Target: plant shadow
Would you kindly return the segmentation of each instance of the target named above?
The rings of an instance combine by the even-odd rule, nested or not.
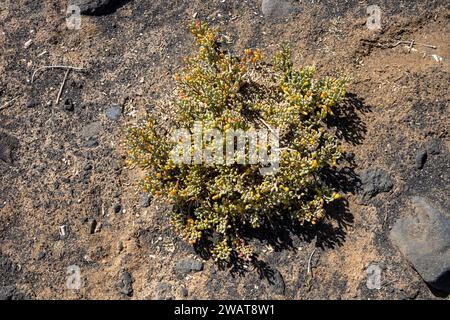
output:
[[[367,113],[371,111],[371,107],[365,104],[363,100],[357,97],[357,95],[353,93],[348,93],[347,97],[341,105],[334,112],[334,117],[327,118],[326,124],[330,127],[335,128],[337,137],[354,146],[362,143],[364,139],[367,129],[359,113]]]
[[[119,9],[127,4],[134,0],[113,0],[108,4],[100,7],[94,11],[85,14],[89,15],[96,16],[108,15],[114,13]]]

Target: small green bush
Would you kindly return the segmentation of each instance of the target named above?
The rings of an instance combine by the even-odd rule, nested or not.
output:
[[[128,163],[144,169],[147,174],[144,183],[145,190],[157,197],[165,197],[175,205],[170,217],[176,230],[191,243],[204,246],[217,261],[228,261],[232,258],[247,260],[253,256],[253,249],[243,240],[245,228],[258,228],[279,215],[288,215],[302,223],[315,224],[324,217],[324,205],[340,197],[320,180],[319,173],[323,168],[335,166],[337,160],[341,157],[336,136],[327,128],[323,121],[327,117],[333,116],[333,110],[346,95],[346,78],[330,78],[316,79],[314,67],[294,69],[289,48],[283,46],[270,62],[264,62],[261,51],[246,49],[241,57],[233,56],[222,49],[218,31],[201,22],[195,22],[190,28],[198,47],[198,53],[187,60],[187,66],[175,77],[177,87],[172,100],[163,107],[174,111],[173,128],[191,128],[200,121],[206,130],[216,128],[223,131],[256,128],[278,129],[279,147],[279,168],[274,174],[262,175],[259,170],[262,164],[185,164],[175,163],[172,158],[172,151],[175,145],[167,126],[158,119],[150,117],[143,122],[128,129],[127,136]]]

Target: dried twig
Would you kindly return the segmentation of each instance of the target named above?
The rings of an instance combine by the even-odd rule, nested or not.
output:
[[[311,278],[313,276],[311,272],[311,264],[312,258],[316,250],[316,248],[314,248],[314,249],[310,255],[308,262],[307,273],[308,275],[311,274]]]
[[[49,69],[68,69],[77,71],[81,71],[84,70],[83,68],[71,66],[59,65],[51,65],[49,66],[43,66],[35,70],[32,75],[31,79],[31,83],[35,82],[34,81],[35,76],[37,72],[42,70]]]
[[[410,53],[414,44],[414,40],[412,40],[410,44],[408,49],[408,53]]]
[[[71,69],[67,69],[66,73],[65,74],[64,78],[61,84],[60,90],[59,90],[57,98],[55,104],[56,105],[58,104],[62,93],[67,79],[68,74],[70,73]]]
[[[6,103],[4,106],[0,107],[0,110],[3,110],[11,106],[13,102],[19,98],[21,96],[17,96],[11,100],[7,102]]]
[[[416,42],[413,40],[409,41],[399,41],[393,45],[387,46],[392,48],[397,46],[401,44],[409,44],[410,46],[411,49],[414,44],[419,45],[430,48],[435,49],[437,49],[437,46]]]
[[[287,147],[284,147],[276,149],[279,151],[285,151],[283,150],[294,152],[298,152],[297,150]]]
[[[384,217],[383,224],[382,222],[382,227],[383,229],[385,225],[386,225],[388,217],[388,211],[386,211],[386,213]]]
[[[265,120],[260,117],[257,118],[269,129],[269,130],[274,136],[277,140],[278,139],[278,135],[276,133]]]

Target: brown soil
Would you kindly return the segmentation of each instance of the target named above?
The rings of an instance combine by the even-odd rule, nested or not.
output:
[[[66,0],[33,1],[17,0],[0,5],[0,149],[0,256],[0,287],[14,286],[16,298],[51,299],[127,299],[116,288],[120,273],[126,269],[134,278],[132,299],[178,298],[183,299],[233,298],[252,299],[438,299],[443,297],[432,292],[389,240],[389,230],[396,219],[410,212],[409,196],[419,194],[439,203],[445,210],[449,210],[450,167],[448,125],[450,69],[450,13],[447,1],[382,1],[382,31],[370,31],[365,27],[367,1],[347,1],[343,4],[312,4],[307,1],[292,1],[292,11],[284,17],[262,17],[260,1],[126,1],[113,13],[101,16],[82,17],[82,29],[67,30],[64,15]],[[156,100],[169,94],[174,84],[171,76],[181,65],[193,46],[186,25],[195,16],[221,28],[228,39],[227,48],[237,53],[248,47],[260,47],[270,55],[283,40],[291,44],[296,65],[316,65],[320,74],[346,74],[352,77],[351,94],[353,101],[340,112],[337,124],[346,150],[355,155],[342,173],[341,190],[348,200],[332,210],[329,222],[297,234],[285,230],[251,240],[260,249],[259,264],[240,270],[218,268],[212,260],[205,260],[203,271],[180,276],[173,270],[176,262],[186,258],[201,259],[191,246],[179,239],[172,231],[164,213],[169,208],[162,202],[154,200],[148,208],[140,208],[138,180],[142,173],[124,167],[123,126],[135,122],[153,108]],[[355,187],[361,172],[371,166],[385,169],[394,181],[394,189],[366,201],[361,200]],[[83,66],[84,72],[70,72],[60,104],[54,104],[64,73],[61,69],[39,72],[34,83],[30,83],[32,72],[40,66],[56,64]],[[438,155],[429,157],[423,170],[416,170],[414,163],[416,152],[433,139],[447,147]],[[67,269],[71,264],[81,267],[83,283],[79,291],[66,289]],[[368,290],[366,270],[371,263],[382,267],[382,289]],[[113,105],[124,107],[124,118],[118,122],[110,121],[104,110]],[[407,45],[390,46],[400,40],[436,45],[436,49],[415,45],[410,51]],[[89,217],[101,224],[101,230],[91,234]],[[73,100],[74,111],[64,110],[65,99]],[[86,139],[95,135],[99,145],[88,147]],[[60,237],[60,225],[67,225],[67,236]],[[32,98],[39,104],[33,108],[25,106]],[[115,214],[114,207],[120,203],[122,211]],[[188,296],[183,298],[181,287],[187,288]],[[312,273],[306,274],[310,257]],[[30,39],[34,40],[27,49],[23,45]],[[440,63],[432,55],[443,57]]]

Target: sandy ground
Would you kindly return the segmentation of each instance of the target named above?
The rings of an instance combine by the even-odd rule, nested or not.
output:
[[[382,30],[372,31],[366,27],[366,1],[327,2],[293,1],[288,8],[263,14],[260,1],[126,1],[113,13],[102,16],[83,16],[81,30],[68,30],[65,19],[66,0],[31,1],[4,1],[0,7],[0,286],[13,291],[12,298],[53,299],[197,299],[220,298],[259,299],[442,299],[432,292],[389,240],[389,231],[395,220],[411,213],[409,198],[414,195],[425,196],[449,212],[449,141],[448,136],[450,36],[449,23],[450,13],[447,1],[378,1],[382,11]],[[175,266],[185,259],[203,259],[173,233],[164,212],[170,209],[161,201],[152,201],[149,207],[141,207],[138,181],[143,173],[124,168],[123,127],[138,120],[155,106],[155,101],[171,92],[173,85],[172,75],[181,65],[193,46],[186,25],[194,16],[220,28],[228,40],[226,45],[232,52],[258,47],[271,54],[283,40],[291,44],[296,65],[315,65],[321,74],[346,74],[352,77],[350,91],[353,101],[341,109],[338,122],[344,147],[354,157],[343,166],[340,188],[347,200],[333,211],[328,221],[307,232],[281,229],[279,234],[250,239],[260,249],[259,264],[242,269],[220,269],[210,260],[205,260],[201,271],[180,273]],[[394,189],[363,202],[356,189],[362,171],[371,167],[384,168],[394,182]],[[55,102],[65,71],[55,69],[39,71],[31,84],[32,72],[41,66],[60,64],[82,67],[84,71],[71,71],[59,104]],[[438,141],[443,147],[442,153],[428,158],[423,170],[416,169],[414,161],[418,151],[431,141]],[[367,287],[367,270],[371,264],[381,267],[382,289],[372,290]],[[67,267],[79,266],[82,282],[79,290],[69,290]],[[121,106],[124,111],[120,121],[111,121],[104,112],[110,106]],[[397,41],[416,41],[410,49],[407,43],[394,46]],[[65,226],[65,235],[60,234],[60,226]],[[308,263],[313,273],[307,274]],[[420,44],[434,45],[435,49]]]

